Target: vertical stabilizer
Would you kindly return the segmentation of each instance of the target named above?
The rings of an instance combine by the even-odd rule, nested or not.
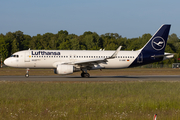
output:
[[[157,31],[144,46],[143,48],[139,50],[139,53],[137,57],[130,66],[130,67],[134,67],[147,64],[151,63],[156,62],[162,61],[165,55],[165,53],[164,53],[167,42],[168,37],[171,25],[165,24],[161,26]]]
[[[142,49],[142,52],[151,53],[164,54],[164,52],[166,45],[170,29],[171,25],[170,25],[164,24],[166,25],[162,25],[159,29],[151,38],[147,43]]]

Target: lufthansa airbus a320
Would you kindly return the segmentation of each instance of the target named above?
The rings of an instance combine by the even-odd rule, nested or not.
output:
[[[171,25],[164,24],[157,31],[144,46],[144,47],[139,50],[135,51],[124,51],[120,50],[121,46],[118,47],[116,51],[102,51],[104,50],[99,51],[95,50],[29,50],[25,50],[14,53],[12,56],[4,60],[5,65],[12,67],[23,68],[27,68],[27,71],[25,75],[27,77],[29,77],[29,68],[41,68],[54,69],[54,73],[57,74],[63,75],[67,74],[71,74],[74,72],[82,71],[81,76],[82,77],[90,77],[90,74],[86,71],[88,70],[105,69],[115,69],[128,68],[132,67],[139,66],[155,62],[157,62],[170,58],[172,58],[174,55],[170,53],[165,53],[165,49]]]

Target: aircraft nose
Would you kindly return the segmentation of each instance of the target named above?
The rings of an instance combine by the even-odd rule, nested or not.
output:
[[[4,60],[4,64],[7,66],[11,65],[10,64],[10,62],[9,58],[8,58]]]

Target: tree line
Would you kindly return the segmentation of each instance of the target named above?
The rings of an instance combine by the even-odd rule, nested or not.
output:
[[[54,50],[97,50],[101,49],[110,50],[116,50],[121,44],[122,48],[121,50],[137,50],[143,47],[146,43],[152,36],[151,34],[143,34],[142,36],[135,38],[129,38],[123,37],[120,35],[116,33],[108,33],[100,35],[99,35],[95,32],[88,31],[83,33],[83,35],[80,35],[70,34],[65,30],[61,30],[56,34],[50,33],[46,33],[42,35],[41,34],[37,34],[36,36],[25,35],[22,31],[10,32],[6,33],[6,35],[0,34],[0,57],[4,59],[8,57],[15,52],[22,50],[32,49],[36,49],[43,50],[41,49]],[[177,58],[179,57],[180,49],[180,40],[177,36],[177,35],[173,33],[173,34],[169,35],[167,45],[165,51],[166,52],[173,53],[177,53],[173,59],[167,60],[160,63],[162,64],[169,64],[175,62],[177,62]]]

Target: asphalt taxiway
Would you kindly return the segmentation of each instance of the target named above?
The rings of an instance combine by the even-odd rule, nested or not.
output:
[[[180,81],[180,75],[141,75],[137,76],[92,76],[89,78],[82,78],[79,76],[29,76],[29,78],[25,78],[25,76],[0,76],[0,81],[13,81],[11,82],[20,81],[34,81],[41,82],[45,81],[52,82],[50,81],[69,82],[107,82],[129,81]]]

